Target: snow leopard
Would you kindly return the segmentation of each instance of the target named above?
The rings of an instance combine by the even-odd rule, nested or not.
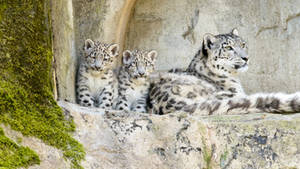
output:
[[[98,41],[93,41],[90,39],[86,39],[83,50],[83,56],[79,68],[77,78],[77,89],[76,87],[77,94],[77,101],[81,106],[90,107],[98,107],[104,109],[112,109],[113,104],[114,100],[117,96],[116,92],[117,88],[117,79],[114,73],[113,68],[113,64],[116,59],[118,55],[119,49],[119,44],[108,44]]]
[[[149,89],[150,85],[149,76],[154,70],[157,53],[155,50],[148,51],[142,50],[137,50],[131,51],[127,50],[123,52],[123,64],[120,70],[118,78],[119,83],[118,92],[118,101],[116,105],[116,110],[132,111],[136,112],[143,113],[147,112],[147,104],[149,96]]]
[[[249,61],[248,52],[248,47],[246,42],[243,38],[239,36],[237,29],[233,29],[230,33],[215,35],[208,33],[204,35],[201,48],[199,49],[186,70],[186,73],[182,74],[168,73],[160,74],[158,79],[153,84],[150,90],[150,96],[151,108],[150,112],[161,115],[173,112],[186,112],[190,114],[196,113],[202,115],[233,114],[264,113],[293,113],[300,112],[300,91],[292,94],[276,93],[260,93],[248,95],[244,92],[243,88],[237,75],[247,70]]]

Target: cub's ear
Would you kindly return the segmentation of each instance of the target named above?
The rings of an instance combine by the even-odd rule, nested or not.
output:
[[[114,56],[118,56],[119,52],[119,45],[117,44],[113,44],[111,45],[110,45],[108,49],[111,55]]]
[[[158,54],[157,51],[153,50],[152,50],[147,54],[150,59],[154,62],[155,62]]]
[[[84,50],[87,51],[93,48],[94,46],[94,42],[90,39],[88,39],[85,41]]]
[[[132,51],[126,50],[123,52],[123,63],[127,65],[131,63],[132,61],[133,56],[131,52]]]
[[[234,35],[239,36],[239,34],[237,28],[235,28],[230,32]]]
[[[203,42],[206,49],[211,49],[211,48],[213,44],[214,43],[215,43],[217,39],[216,38],[215,36],[209,33],[207,33],[204,35]]]

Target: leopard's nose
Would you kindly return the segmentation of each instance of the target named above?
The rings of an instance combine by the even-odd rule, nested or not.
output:
[[[248,58],[246,57],[242,57],[242,61],[243,59],[246,63],[248,60]]]

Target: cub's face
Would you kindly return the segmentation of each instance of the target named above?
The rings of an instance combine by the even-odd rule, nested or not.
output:
[[[111,66],[113,62],[118,55],[119,50],[119,46],[117,44],[113,44],[109,45],[98,41],[94,42],[92,40],[88,39],[85,41],[84,50],[84,58],[89,68],[93,69],[92,70],[100,72],[106,69],[111,68]]]
[[[131,51],[127,50],[123,52],[123,63],[125,66],[128,73],[132,78],[147,77],[154,71],[154,67],[157,55],[157,52],[153,50],[151,51],[143,51],[137,50]]]
[[[238,33],[236,29],[233,30],[233,31],[227,34],[223,34],[217,35],[215,36],[210,34],[206,34],[203,41],[204,49],[203,47],[204,53],[206,53],[208,57],[208,61],[207,62],[211,69],[212,68],[215,72],[222,73],[229,73],[242,72],[247,70],[248,66],[248,50],[246,42],[240,37],[239,38]]]

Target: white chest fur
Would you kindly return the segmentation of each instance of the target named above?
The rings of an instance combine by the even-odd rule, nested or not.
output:
[[[128,101],[132,103],[133,103],[140,98],[145,97],[147,95],[149,87],[149,82],[144,78],[139,78],[141,79],[136,79],[132,81],[130,88],[127,91],[126,89],[126,93],[128,96]]]
[[[86,75],[87,79],[87,83],[89,87],[90,91],[94,97],[99,96],[103,90],[103,89],[109,85],[110,85],[110,82],[113,81],[113,77],[112,77],[111,73],[105,73],[93,71],[92,72],[88,72],[90,73]]]

